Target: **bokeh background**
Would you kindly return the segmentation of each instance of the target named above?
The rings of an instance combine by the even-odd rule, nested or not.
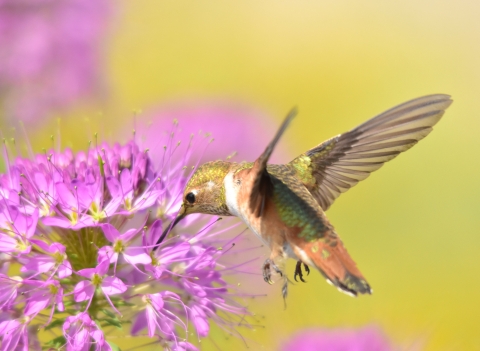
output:
[[[292,285],[285,310],[278,285],[261,287],[267,296],[245,301],[256,315],[253,329],[241,329],[244,340],[233,338],[217,328],[202,343],[203,350],[276,350],[297,331],[311,327],[354,328],[377,325],[400,350],[421,345],[424,350],[480,350],[479,254],[480,246],[480,130],[480,3],[476,1],[297,1],[289,0],[199,1],[120,0],[104,3],[104,7],[73,9],[55,33],[54,43],[62,42],[61,33],[71,33],[73,40],[87,43],[72,55],[54,55],[53,65],[31,65],[16,75],[12,73],[22,62],[3,62],[0,70],[1,128],[4,138],[21,138],[23,131],[18,121],[23,119],[28,139],[36,151],[56,145],[78,149],[86,147],[94,132],[110,142],[126,136],[161,110],[170,119],[172,109],[227,106],[233,111],[251,111],[263,128],[253,128],[250,134],[236,135],[236,127],[222,131],[227,137],[255,145],[259,154],[288,110],[296,104],[301,112],[282,140],[276,158],[284,161],[332,136],[349,129],[392,106],[418,96],[434,93],[450,93],[455,101],[429,137],[338,199],[327,214],[375,291],[373,295],[354,299],[337,292],[315,271],[308,278],[308,283]],[[18,29],[35,49],[44,42],[28,33],[39,33],[37,15],[51,16],[40,8],[33,11]],[[89,81],[75,84],[67,65],[75,60],[92,63],[96,69],[85,67],[80,76]],[[9,53],[6,48],[13,34],[2,32],[8,17],[0,17],[0,60],[5,60]],[[264,281],[258,276],[242,287],[254,295]],[[57,84],[48,85],[45,74],[61,67]],[[70,25],[78,12],[85,15],[84,26]],[[33,51],[19,49],[23,58]],[[93,57],[85,54],[94,45]],[[31,78],[36,69],[43,74]],[[215,128],[205,124],[205,132]],[[293,272],[294,262],[290,262],[289,271]],[[33,100],[37,104],[26,109]]]

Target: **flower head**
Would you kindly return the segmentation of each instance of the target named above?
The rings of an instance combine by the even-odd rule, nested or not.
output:
[[[27,263],[21,267],[21,272],[26,272],[30,271],[38,273],[52,272],[52,275],[56,273],[60,279],[68,277],[72,274],[72,268],[70,263],[66,254],[66,249],[64,245],[58,242],[55,242],[49,245],[41,240],[31,240],[31,242],[39,248],[37,249],[44,251],[46,254],[39,253],[33,256],[27,258]]]
[[[24,314],[27,316],[34,316],[49,306],[51,306],[51,310],[50,317],[47,324],[49,324],[55,308],[57,308],[60,312],[64,311],[63,296],[63,289],[57,280],[40,281],[36,280],[29,280],[25,283],[39,287],[29,294],[28,293],[27,303],[25,307]]]
[[[145,146],[152,150],[152,157],[160,159],[165,156],[158,139],[158,131],[169,131],[172,145],[169,149],[184,147],[184,152],[177,153],[178,156],[189,153],[201,163],[222,159],[232,156],[239,161],[253,161],[262,153],[265,147],[265,139],[256,137],[262,135],[269,137],[273,136],[275,132],[275,124],[266,113],[234,102],[214,102],[190,103],[183,101],[178,105],[166,106],[146,113],[148,120],[152,122],[146,130],[139,128],[137,134],[145,137]],[[272,158],[272,162],[288,161],[290,155],[280,144]],[[171,120],[178,120],[178,125],[171,126]],[[205,141],[212,144],[208,145],[202,140],[203,136],[207,137]],[[187,142],[193,135],[193,139],[191,145]],[[176,145],[179,140],[182,144]],[[163,132],[168,136],[167,132]]]
[[[112,244],[111,246],[106,246],[99,250],[99,260],[102,261],[104,260],[110,263],[115,263],[115,268],[121,254],[125,261],[134,266],[140,264],[145,265],[151,263],[151,257],[147,254],[142,246],[137,246],[137,247],[130,245],[143,227],[139,229],[135,228],[129,230],[122,235],[115,227],[108,223],[101,226],[106,237]]]
[[[80,313],[78,315],[67,317],[63,326],[63,331],[66,341],[67,351],[87,350],[91,350],[93,346],[94,351],[111,351],[111,348],[105,340],[104,334],[95,322],[91,319],[87,313]]]
[[[56,1],[12,0],[1,0],[0,5],[0,41],[2,45],[2,52],[0,56],[0,78],[1,104],[5,109],[5,114],[12,119],[19,118],[30,121],[40,118],[53,109],[64,108],[77,99],[91,96],[100,90],[99,73],[100,43],[104,35],[110,12],[109,0],[87,1],[78,0]]]
[[[341,350],[350,351],[388,351],[393,350],[383,334],[377,328],[371,327],[356,330],[354,329],[311,329],[302,331],[298,333],[282,346],[281,350],[285,351],[289,350],[314,351],[318,350],[327,351],[337,351]]]
[[[185,229],[157,244],[167,219],[174,217],[179,207],[182,188],[188,174],[183,164],[159,165],[153,163],[147,150],[141,150],[134,141],[123,145],[100,145],[76,154],[69,150],[47,152],[32,158],[18,158],[10,163],[6,173],[0,175],[0,248],[4,253],[0,258],[0,267],[9,264],[20,266],[19,277],[0,272],[0,309],[9,317],[0,324],[0,330],[8,330],[9,334],[2,339],[2,350],[32,346],[36,339],[31,333],[35,325],[50,329],[55,325],[62,325],[62,332],[44,346],[76,351],[111,349],[106,332],[108,327],[129,328],[128,322],[132,320],[131,333],[155,338],[162,347],[174,350],[195,350],[187,332],[192,326],[199,338],[209,335],[211,320],[230,328],[242,324],[247,310],[233,299],[232,290],[222,275],[220,261],[225,252],[215,246],[211,229],[216,220],[206,225],[206,229],[193,236]]]

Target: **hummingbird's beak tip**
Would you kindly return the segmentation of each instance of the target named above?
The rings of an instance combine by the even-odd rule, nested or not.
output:
[[[157,246],[152,250],[156,250],[158,246],[165,238],[172,229],[187,215],[186,211],[186,208],[183,203],[177,215],[167,226],[158,240],[157,240],[156,244]]]

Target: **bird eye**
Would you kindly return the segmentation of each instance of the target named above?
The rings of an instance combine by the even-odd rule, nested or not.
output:
[[[190,204],[193,204],[195,201],[195,194],[192,192],[191,192],[187,194],[185,198]]]

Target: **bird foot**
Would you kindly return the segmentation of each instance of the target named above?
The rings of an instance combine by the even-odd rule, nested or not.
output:
[[[271,259],[266,259],[263,265],[263,273],[264,281],[270,284],[273,284],[273,281],[271,279],[271,269],[272,269],[281,276],[283,277],[283,273],[278,267]]]
[[[294,274],[294,279],[297,283],[297,276],[299,276],[300,281],[305,282],[303,283],[307,282],[303,279],[302,265],[302,261],[297,261],[297,262]],[[304,268],[306,273],[307,273],[307,277],[309,275],[310,271],[309,267],[305,264],[303,263]]]

